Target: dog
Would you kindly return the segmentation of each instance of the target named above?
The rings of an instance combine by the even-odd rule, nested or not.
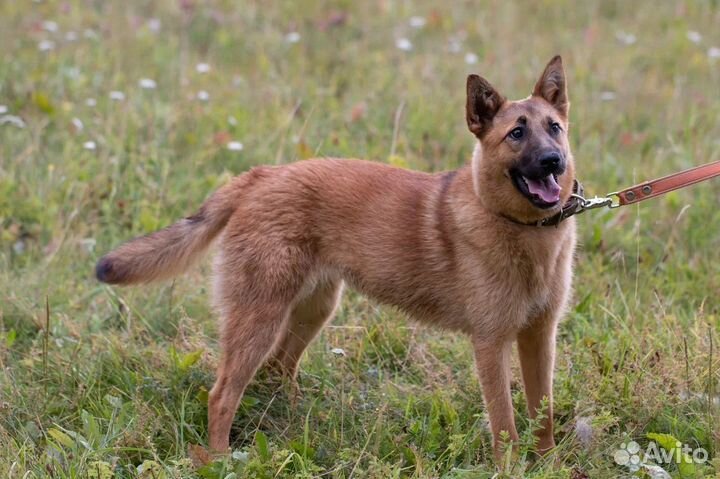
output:
[[[109,284],[135,284],[170,278],[187,270],[219,235],[220,239],[214,267],[214,300],[221,317],[221,357],[216,380],[209,397],[209,447],[219,452],[228,450],[231,425],[246,386],[266,359],[278,365],[291,378],[295,378],[302,353],[335,313],[345,283],[375,300],[399,308],[417,320],[467,334],[473,345],[477,370],[490,423],[495,458],[499,461],[506,447],[503,430],[514,444],[518,440],[511,397],[511,344],[517,342],[529,415],[540,418],[536,446],[541,454],[554,447],[552,389],[556,331],[570,294],[576,232],[573,217],[550,227],[537,227],[538,222],[557,214],[570,197],[574,182],[574,163],[568,141],[568,97],[563,62],[558,55],[548,63],[529,98],[509,102],[486,79],[474,74],[467,78],[466,121],[477,142],[470,163],[458,170],[434,174],[411,171],[369,161],[342,159],[313,159],[280,166],[258,166],[236,177],[211,195],[196,213],[164,229],[126,242],[99,260],[96,267],[96,279]]]

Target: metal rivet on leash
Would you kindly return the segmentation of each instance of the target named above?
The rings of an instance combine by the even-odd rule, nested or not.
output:
[[[651,193],[652,192],[652,188],[651,185],[644,185],[642,189],[643,194],[647,195]]]
[[[634,200],[636,195],[635,194],[633,191],[629,191],[627,192],[626,193],[626,197],[628,201],[630,201]]]

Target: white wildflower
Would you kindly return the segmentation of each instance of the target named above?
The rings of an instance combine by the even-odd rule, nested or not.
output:
[[[297,43],[301,40],[301,35],[297,32],[290,32],[285,36],[285,40],[286,42],[292,44]]]
[[[421,28],[425,26],[427,22],[426,18],[422,16],[411,16],[409,20],[409,25],[414,28]]]
[[[47,20],[49,21],[43,21],[42,23],[42,27],[45,31],[52,32],[57,32],[58,30],[58,26],[57,22]]]
[[[148,27],[151,31],[156,33],[160,31],[162,25],[160,20],[156,18],[151,18],[147,23]]]
[[[234,116],[230,115],[227,119],[228,123],[232,126],[236,126],[237,124],[237,120]]]
[[[196,97],[199,101],[204,101],[202,102],[208,101],[210,97],[208,92],[204,90],[200,90],[202,91],[197,92]]]
[[[114,101],[123,101],[125,98],[125,94],[121,91],[111,91],[109,95],[109,98]]]
[[[75,117],[72,119],[72,123],[74,127],[77,132],[83,131],[84,127],[83,123],[79,118]]]
[[[710,48],[709,48],[707,53],[708,57],[712,59],[716,59],[720,58],[720,48],[716,47],[712,47]]]
[[[410,51],[414,48],[410,40],[406,38],[400,38],[396,40],[396,47],[401,50],[404,51]]]
[[[154,80],[147,78],[143,78],[139,80],[139,86],[143,89],[154,89],[158,86]]]
[[[85,29],[83,33],[84,38],[89,39],[97,39],[98,37],[97,33],[94,30],[90,29]]]
[[[670,479],[673,477],[669,473],[659,466],[654,464],[647,464],[643,463],[642,466],[648,473],[651,479]]]
[[[90,107],[94,107],[97,105],[97,101],[93,98],[87,98],[85,102],[86,106]]]
[[[477,63],[478,59],[478,57],[475,53],[468,52],[465,56],[465,63],[469,64],[473,64]]]
[[[89,253],[93,252],[96,245],[96,239],[91,237],[86,238],[82,239],[79,242],[82,247]]]
[[[210,70],[210,65],[207,63],[198,63],[196,66],[196,71],[201,74],[208,73]]]
[[[461,39],[457,38],[451,38],[448,43],[448,51],[452,53],[459,53],[462,49],[463,47],[463,43]]]
[[[249,453],[238,449],[235,449],[231,454],[232,459],[240,462],[247,463],[249,459]]]
[[[702,41],[702,36],[699,32],[695,31],[688,31],[686,35],[688,39],[689,40],[693,43],[698,44]]]
[[[594,433],[590,418],[581,416],[576,419],[575,430],[576,436],[581,444],[586,447],[590,446],[592,442]]]
[[[637,39],[637,38],[634,34],[621,31],[620,31],[616,33],[616,39],[622,43],[626,45],[632,45],[636,43]]]
[[[25,242],[21,240],[17,240],[13,245],[13,249],[15,253],[19,255],[25,252]]]
[[[600,93],[599,97],[601,101],[612,101],[616,99],[616,95],[615,92],[611,91],[604,91]]]
[[[79,68],[72,66],[64,69],[63,69],[68,78],[75,79],[79,78],[80,74],[80,72]]]
[[[227,143],[227,149],[231,151],[242,151],[244,147],[244,146],[241,142],[235,141],[231,141]]]
[[[55,42],[51,40],[43,40],[38,43],[38,49],[41,51],[50,51],[54,49],[55,47]]]
[[[0,105],[0,114],[4,114],[7,113],[8,109],[6,105]]]
[[[83,147],[84,149],[92,151],[96,150],[96,143],[93,141],[87,141],[83,143]]]
[[[345,350],[341,348],[332,348],[330,352],[337,356],[346,356]]]
[[[73,42],[77,40],[78,38],[78,34],[74,31],[67,31],[65,35],[65,40],[68,42]]]

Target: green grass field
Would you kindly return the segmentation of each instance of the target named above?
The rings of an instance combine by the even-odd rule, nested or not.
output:
[[[0,395],[0,478],[324,477],[333,478],[630,478],[631,470],[613,461],[616,449],[633,438],[645,450],[649,433],[667,433],[693,448],[704,448],[711,459],[702,465],[661,464],[674,477],[720,477],[720,353],[720,179],[632,207],[588,213],[578,219],[581,242],[578,250],[574,301],[559,334],[555,387],[556,451],[536,460],[520,380],[513,385],[522,456],[497,476],[486,419],[468,341],[460,336],[427,329],[350,291],[337,317],[302,360],[297,400],[264,371],[248,389],[233,427],[233,456],[198,469],[187,447],[206,444],[207,398],[218,356],[215,316],[208,302],[209,260],[174,282],[139,288],[112,288],[96,283],[92,273],[96,259],[121,241],[160,228],[193,211],[214,188],[254,165],[285,163],[320,155],[362,157],[431,172],[458,167],[469,158],[474,142],[464,123],[465,75],[482,73],[510,98],[526,97],[545,63],[555,52],[563,54],[569,78],[573,146],[579,175],[588,193],[600,194],[720,157],[720,7],[717,1],[633,2],[494,1],[440,5],[427,1],[314,2],[148,1],[0,1]],[[635,477],[665,477],[642,466]]]

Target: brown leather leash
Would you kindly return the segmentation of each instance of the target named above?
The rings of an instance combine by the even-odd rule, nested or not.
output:
[[[557,214],[534,223],[528,223],[535,226],[556,226],[565,219],[591,209],[604,207],[615,208],[636,203],[682,188],[707,180],[720,175],[720,161],[710,163],[692,168],[656,179],[643,182],[622,190],[611,193],[604,197],[584,198],[582,185],[576,180],[573,189],[573,193],[568,201]]]
[[[622,206],[635,203],[667,193],[720,175],[720,161],[710,163],[665,176],[661,178],[645,182],[631,187],[618,192],[612,193],[607,196],[617,196],[619,199],[618,206]]]

